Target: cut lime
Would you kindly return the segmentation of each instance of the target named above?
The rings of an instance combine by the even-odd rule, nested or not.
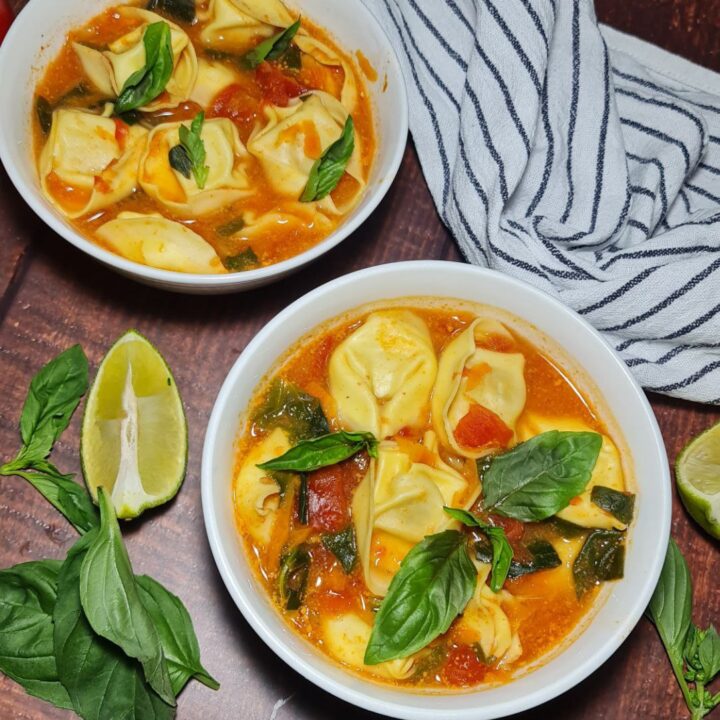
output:
[[[676,460],[676,480],[681,499],[691,516],[709,533],[714,537],[720,539],[720,422],[719,422],[692,440],[682,451]]]
[[[184,479],[187,460],[187,427],[181,399],[172,374],[166,362],[157,350],[145,337],[132,330],[118,339],[102,360],[86,403],[81,436],[81,457],[83,473],[90,492],[95,499],[100,486],[110,493],[118,518],[135,518],[148,508],[160,505],[176,495]]]

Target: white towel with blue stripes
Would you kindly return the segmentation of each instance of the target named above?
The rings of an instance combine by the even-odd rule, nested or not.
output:
[[[605,334],[647,390],[704,402],[720,403],[720,77],[655,47],[597,24],[592,0],[364,0],[386,28],[400,56],[410,95],[412,135],[437,208],[468,261],[497,269],[541,287],[570,306]]]

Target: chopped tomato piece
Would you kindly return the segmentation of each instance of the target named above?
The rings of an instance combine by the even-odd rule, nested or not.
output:
[[[127,138],[128,137],[130,128],[127,124],[118,118],[115,118],[115,138],[121,151],[125,150]]]
[[[488,667],[480,661],[475,650],[466,644],[452,648],[442,671],[442,676],[445,682],[451,685],[465,687],[475,685],[484,680]]]
[[[349,502],[345,483],[347,472],[346,463],[340,464],[320,469],[309,474],[307,479],[308,499],[308,522],[314,528],[323,532],[338,532],[346,528],[350,520]]]
[[[455,438],[460,445],[472,448],[480,448],[488,446],[496,446],[505,447],[513,437],[513,432],[502,420],[499,416],[487,408],[477,404],[473,404],[466,415],[461,419],[454,431]]]
[[[233,121],[239,128],[241,136],[245,141],[250,133],[257,117],[257,105],[260,99],[254,86],[235,83],[228,86],[215,97],[207,113],[208,118],[224,117]]]
[[[262,62],[256,69],[256,80],[263,91],[263,100],[265,104],[270,104],[282,107],[286,107],[291,99],[298,97],[304,93],[306,89],[291,77],[285,74],[276,67],[266,62]]]
[[[511,542],[520,540],[523,536],[525,531],[525,526],[521,521],[495,514],[490,514],[489,518],[494,526],[500,527],[504,530],[507,537]]]
[[[582,501],[582,500],[580,496],[576,496],[569,501],[569,505],[574,506],[579,505]]]

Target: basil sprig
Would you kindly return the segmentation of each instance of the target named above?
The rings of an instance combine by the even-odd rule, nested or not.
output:
[[[283,56],[287,51],[301,24],[301,19],[299,19],[287,28],[275,35],[261,42],[254,48],[242,56],[242,64],[249,69],[253,69],[260,65],[263,61],[276,60]]]
[[[452,508],[445,506],[444,511],[454,519],[469,527],[478,528],[490,541],[492,551],[490,585],[491,590],[496,593],[502,588],[508,575],[513,557],[513,550],[502,528],[493,526],[483,521],[472,513],[461,508]]]
[[[602,445],[602,436],[593,432],[572,432],[552,430],[531,438],[507,452],[493,458],[483,476],[484,508],[502,515],[526,522],[544,520],[568,506],[571,500],[582,492],[589,482]]]
[[[693,598],[692,581],[687,563],[674,540],[670,539],[661,575],[647,610],[648,617],[655,625],[668,655],[676,678],[693,720],[700,720],[720,704],[720,693],[713,694],[706,688],[720,672],[720,638],[712,625],[704,632],[692,623],[692,606]]]
[[[174,59],[172,47],[171,30],[167,22],[161,21],[147,26],[143,36],[143,42],[145,50],[145,65],[131,75],[126,81],[115,103],[114,112],[118,115],[144,106],[156,99],[165,89],[172,75],[174,67]]]
[[[424,647],[437,637],[447,631],[453,621],[465,608],[473,595],[477,581],[477,572],[468,554],[466,538],[460,531],[447,530],[427,537],[411,549],[402,562],[377,613],[364,657],[365,664],[372,665],[408,656]]]
[[[348,116],[340,138],[327,148],[324,154],[316,161],[312,168],[305,188],[300,198],[301,202],[310,202],[322,200],[334,190],[340,181],[354,150],[355,144],[354,124],[352,117]]]
[[[169,161],[171,166],[187,178],[194,176],[198,189],[204,189],[209,175],[209,167],[205,166],[206,156],[206,150],[202,135],[202,130],[205,119],[205,114],[202,110],[193,120],[189,129],[186,125],[181,125],[179,129],[180,144],[173,147],[169,153]]]
[[[309,472],[341,462],[364,450],[368,452],[372,457],[377,457],[377,450],[378,442],[372,433],[366,432],[357,432],[339,431],[300,442],[281,456],[257,465],[261,469],[271,471]]]

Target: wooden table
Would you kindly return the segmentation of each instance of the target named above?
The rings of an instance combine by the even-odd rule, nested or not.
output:
[[[246,343],[278,311],[315,286],[354,270],[389,261],[426,258],[461,260],[452,239],[437,217],[413,148],[409,144],[398,179],[384,201],[363,229],[322,259],[286,281],[248,294],[201,298],[169,294],[137,285],[98,265],[58,237],[33,216],[0,169],[0,457],[7,459],[17,446],[17,419],[29,380],[39,367],[62,349],[80,341],[94,367],[115,338],[128,328],[138,328],[161,349],[174,371],[185,402],[190,430],[190,458],[187,478],[177,500],[124,528],[135,570],[153,575],[182,597],[194,618],[206,666],[223,684],[218,694],[192,682],[179,700],[179,719],[240,720],[373,720],[376,716],[341,702],[310,684],[279,660],[252,631],[229,597],[214,565],[206,539],[201,512],[199,469],[204,430],[221,382]],[[600,720],[619,718],[682,718],[686,711],[656,632],[644,619],[620,649],[596,674],[562,697],[520,717],[526,720],[551,717]],[[600,16],[624,30],[634,32],[720,70],[720,0],[597,0]],[[62,557],[76,538],[75,533],[43,499],[19,479],[0,479],[0,567],[44,557]],[[720,620],[720,594],[717,590],[718,544],[700,531],[674,497],[673,533],[689,560],[695,584],[696,621]],[[720,418],[716,410],[657,396],[650,398],[661,426],[671,462],[688,439]],[[72,716],[25,695],[16,684],[0,676],[0,719],[65,718]],[[77,471],[78,416],[54,453],[60,468]],[[13,0],[18,9],[25,1]]]

